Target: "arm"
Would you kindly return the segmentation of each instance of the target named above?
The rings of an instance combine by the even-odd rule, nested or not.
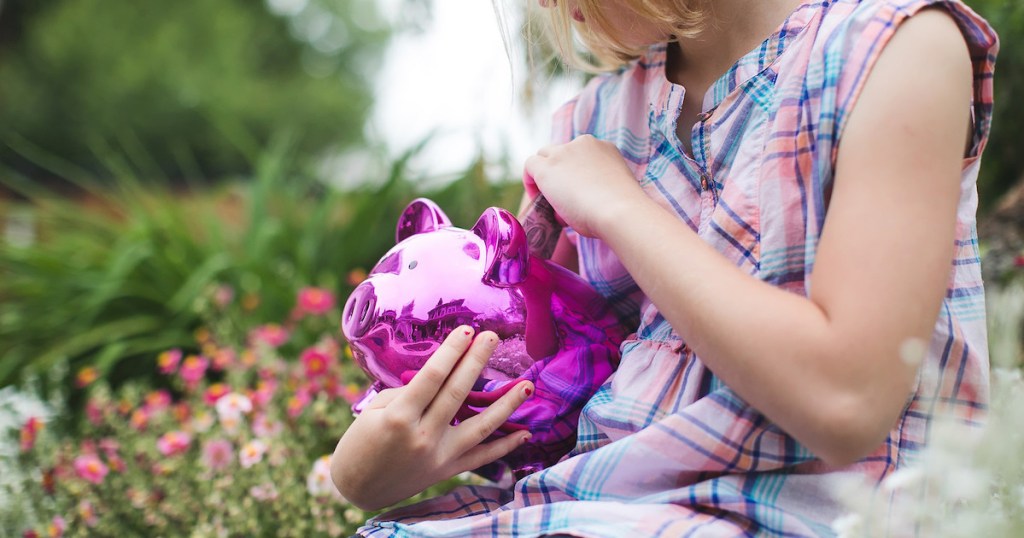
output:
[[[899,360],[899,346],[909,338],[929,340],[946,287],[952,257],[964,135],[971,88],[971,66],[964,41],[952,19],[940,11],[927,11],[906,21],[882,53],[852,113],[838,155],[831,203],[819,246],[810,298],[787,293],[744,273],[700,240],[688,227],[643,194],[613,146],[587,137],[539,152],[526,167],[561,216],[580,233],[601,237],[620,257],[635,280],[708,367],[744,399],[829,464],[850,464],[876,448],[895,423],[912,387],[915,369]],[[673,238],[673,248],[664,248],[665,238]]]

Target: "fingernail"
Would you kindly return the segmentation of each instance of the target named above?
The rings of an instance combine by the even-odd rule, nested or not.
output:
[[[522,437],[520,443],[520,444],[524,444],[531,439],[532,436],[533,435],[528,433]]]
[[[533,389],[531,386],[527,385],[523,390],[524,394],[528,397],[532,395],[533,393]]]

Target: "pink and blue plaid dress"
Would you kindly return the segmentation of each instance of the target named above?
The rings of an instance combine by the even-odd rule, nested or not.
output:
[[[692,133],[693,156],[684,155],[674,128],[685,90],[665,79],[666,46],[658,46],[620,73],[597,78],[555,115],[555,140],[564,142],[584,133],[616,143],[646,193],[678,216],[724,256],[755,277],[798,294],[807,294],[831,189],[837,148],[850,112],[875,60],[902,21],[929,5],[940,5],[954,14],[970,47],[974,63],[973,142],[963,166],[955,258],[925,365],[939,374],[920,376],[912,398],[885,443],[863,460],[845,469],[830,468],[748,404],[713,375],[645,297],[607,246],[594,239],[578,238],[581,274],[616,305],[623,319],[637,329],[623,345],[621,365],[586,406],[580,420],[577,447],[558,464],[521,480],[510,489],[482,486],[460,488],[445,496],[393,511],[370,521],[360,532],[367,536],[532,536],[561,533],[585,537],[696,536],[831,536],[830,524],[841,512],[830,496],[830,474],[859,472],[875,482],[912,461],[928,437],[929,417],[941,410],[971,423],[980,419],[988,398],[988,364],[983,290],[975,222],[977,161],[989,134],[996,36],[984,20],[958,1],[908,0],[811,0],[797,9],[771,37],[745,56],[709,90],[703,101],[704,113]]]

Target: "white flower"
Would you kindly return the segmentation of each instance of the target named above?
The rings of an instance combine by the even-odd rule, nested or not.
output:
[[[925,473],[921,467],[906,467],[897,470],[889,475],[882,483],[882,488],[889,492],[907,489],[921,482],[925,477]]]
[[[263,457],[267,450],[267,445],[259,439],[255,439],[245,444],[240,450],[239,459],[240,463],[243,468],[248,468],[262,461]]]
[[[238,433],[242,420],[241,416],[237,415],[228,415],[224,416],[221,416],[219,420],[223,430],[228,434],[231,435]]]
[[[864,535],[864,521],[862,515],[851,513],[842,516],[833,521],[831,525],[832,530],[837,534],[837,538],[852,538]]]
[[[328,495],[332,496],[339,500],[344,500],[340,493],[334,485],[330,473],[330,456],[326,455],[317,459],[313,466],[311,471],[307,477],[307,489],[311,495],[316,497]]]
[[[244,395],[232,392],[221,396],[216,402],[215,406],[218,413],[221,418],[228,417],[238,417],[252,411],[252,403],[250,399]]]

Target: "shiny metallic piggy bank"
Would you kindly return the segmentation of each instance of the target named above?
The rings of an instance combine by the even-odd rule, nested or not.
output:
[[[530,441],[501,460],[520,475],[551,465],[573,447],[580,409],[614,370],[624,333],[607,302],[576,274],[546,260],[529,256],[524,229],[512,214],[500,208],[488,208],[470,231],[454,227],[440,208],[428,199],[417,199],[406,208],[398,222],[395,247],[388,251],[348,299],[343,311],[342,329],[360,366],[375,380],[374,390],[402,386],[410,380],[451,331],[462,324],[495,332],[501,341],[456,419],[464,419],[478,412],[523,378],[533,381],[536,391],[495,435],[528,428],[533,434]]]

